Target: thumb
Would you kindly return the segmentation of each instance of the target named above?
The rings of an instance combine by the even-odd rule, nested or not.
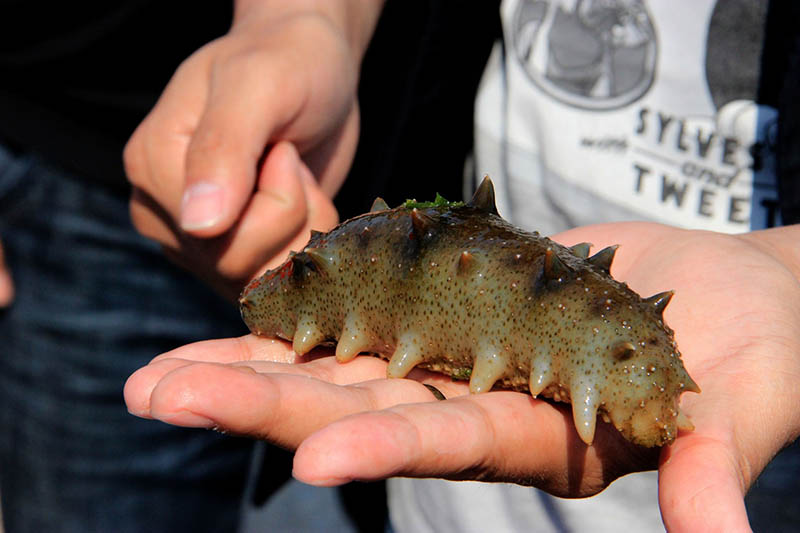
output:
[[[239,139],[220,139],[229,129],[223,125],[211,124],[207,120],[201,122],[187,149],[186,172],[180,207],[180,225],[183,230],[197,237],[212,237],[222,234],[235,224],[254,191],[256,170],[263,146],[244,146]]]
[[[659,478],[659,498],[663,521],[668,531],[750,531],[744,500],[743,482],[736,461],[721,442],[693,435],[688,435],[671,446],[662,462]]]
[[[203,115],[198,123],[187,148],[185,167],[185,179],[181,203],[180,224],[182,229],[198,237],[211,237],[219,235],[231,228],[240,218],[243,210],[254,194],[259,164],[272,135],[278,126],[288,121],[287,113],[291,112],[291,106],[281,106],[277,98],[272,100],[268,98],[274,91],[265,90],[262,83],[213,84]]]
[[[9,306],[12,302],[14,298],[14,286],[11,274],[6,264],[2,245],[0,242],[0,309]]]

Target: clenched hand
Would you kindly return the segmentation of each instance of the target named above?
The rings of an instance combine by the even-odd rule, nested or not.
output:
[[[130,208],[135,227],[143,234],[160,242],[172,259],[194,271],[229,297],[234,297],[245,281],[292,249],[299,249],[309,237],[309,229],[329,229],[338,218],[330,200],[341,184],[351,164],[358,137],[358,111],[356,89],[360,61],[380,11],[382,1],[281,2],[240,0],[236,4],[234,22],[229,33],[198,50],[179,67],[153,110],[136,130],[126,147],[124,156],[127,174],[134,188]]]

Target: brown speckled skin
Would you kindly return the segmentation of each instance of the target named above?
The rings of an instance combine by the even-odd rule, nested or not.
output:
[[[692,427],[678,412],[678,397],[684,390],[699,390],[685,371],[671,331],[662,321],[660,309],[609,276],[603,267],[546,238],[517,229],[488,210],[469,205],[420,208],[414,213],[405,207],[365,214],[340,224],[328,234],[315,233],[305,250],[247,286],[240,300],[243,318],[254,333],[295,341],[295,350],[304,353],[317,344],[340,342],[337,357],[346,361],[356,353],[371,352],[390,359],[390,375],[403,376],[421,359],[419,366],[463,379],[471,376],[471,391],[480,392],[497,385],[572,403],[576,426],[582,439],[591,444],[598,412],[632,442],[646,446],[660,446],[675,439],[678,427]],[[548,248],[560,260],[553,269],[544,268]]]

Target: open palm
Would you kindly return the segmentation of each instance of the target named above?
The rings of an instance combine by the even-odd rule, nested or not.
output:
[[[644,296],[673,288],[676,293],[664,317],[674,330],[687,369],[703,392],[683,395],[681,405],[697,427],[662,449],[646,449],[629,444],[608,424],[599,423],[594,443],[587,447],[575,432],[569,407],[535,399],[522,393],[499,391],[469,396],[466,383],[416,369],[407,379],[385,380],[386,362],[366,356],[341,365],[321,349],[299,358],[284,341],[249,336],[191,344],[160,356],[129,378],[124,395],[132,413],[177,425],[220,429],[259,438],[296,451],[293,474],[302,481],[319,485],[402,476],[509,481],[538,487],[560,496],[589,496],[602,490],[617,477],[638,470],[659,468],[659,496],[663,518],[669,530],[706,530],[710,525],[728,531],[748,528],[743,495],[770,459],[800,433],[800,386],[800,284],[797,277],[800,259],[786,251],[791,243],[799,242],[797,226],[736,237],[645,223],[619,223],[575,229],[554,238],[567,246],[585,240],[599,247],[621,243],[611,274]],[[439,402],[421,382],[436,386],[449,400]]]

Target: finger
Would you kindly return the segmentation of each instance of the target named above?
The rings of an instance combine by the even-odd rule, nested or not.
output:
[[[185,345],[157,356],[150,362],[152,363],[166,359],[181,359],[200,362],[212,362],[224,364],[257,361],[268,361],[286,363],[292,363],[303,362],[302,358],[297,356],[291,348],[291,343],[277,339],[267,338],[249,334],[241,337],[201,341]]]
[[[254,436],[293,450],[312,432],[348,414],[395,404],[404,401],[433,401],[433,397],[425,387],[411,380],[377,380],[347,387],[332,384],[304,375],[274,374],[261,374],[230,366],[199,363],[178,368],[165,375],[153,390],[150,401],[150,416],[168,423],[192,427],[219,427],[236,434]]]
[[[260,373],[287,373],[301,375],[336,384],[344,385],[386,377],[386,361],[373,357],[360,357],[346,364],[337,362],[328,350],[319,349],[319,353],[312,352],[303,356],[297,356],[291,349],[290,345],[284,341],[248,335],[237,339],[222,339],[193,343],[160,355],[148,365],[136,371],[127,381],[124,391],[126,402],[131,413],[149,419],[150,399],[153,390],[160,380],[177,368],[200,362],[239,365],[245,365]],[[416,369],[409,377],[432,384],[450,398],[466,393],[466,385],[454,382],[444,376]]]
[[[697,435],[687,435],[672,446],[661,466],[659,478],[659,501],[663,520],[668,531],[750,531],[744,500],[744,492],[739,466],[727,451],[729,447],[720,442]]]
[[[311,229],[315,229],[319,231],[326,231],[330,229],[338,223],[338,213],[331,199],[335,196],[336,190],[328,190],[324,183],[318,182],[308,165],[302,160],[298,164],[299,170],[299,174],[307,200],[307,204],[309,212],[307,218],[307,226]],[[344,175],[348,169],[344,168],[342,171]]]
[[[484,479],[534,485],[560,496],[586,496],[596,493],[621,474],[655,465],[654,451],[632,448],[611,427],[600,428],[593,446],[588,447],[577,437],[568,411],[519,393],[507,392],[492,392],[433,404],[400,405],[383,412],[358,414],[336,422],[312,435],[298,447],[294,463],[294,474],[297,479],[315,485],[336,485],[352,480],[375,480],[398,475],[416,477],[442,477],[452,479]]]
[[[285,343],[271,339],[258,339],[250,335],[244,337],[196,342],[165,353],[156,357],[147,365],[134,372],[126,381],[123,393],[129,412],[139,417],[150,418],[150,401],[153,390],[164,377],[175,369],[198,362],[243,363],[262,357],[266,360],[272,359],[276,361],[294,363],[297,357]]]
[[[127,379],[123,389],[123,397],[129,412],[137,417],[150,419],[150,400],[153,389],[166,374],[178,368],[192,364],[192,362],[182,359],[173,358],[158,361],[141,368],[135,372]]]
[[[333,357],[332,350],[322,347],[316,348],[304,356],[299,356],[292,350],[291,342],[249,334],[242,337],[210,340],[192,343],[164,353],[154,358],[150,364],[140,369],[137,373],[150,370],[158,364],[168,361],[200,362],[249,366],[260,373],[270,373],[289,372],[305,375],[340,385],[386,377],[387,362],[383,359],[364,355],[346,363],[340,363]],[[462,395],[468,390],[466,381],[456,381],[446,375],[415,368],[409,375],[410,379],[432,384],[443,391],[448,399]],[[159,379],[174,367],[170,366],[162,366],[154,375]]]
[[[332,201],[323,191],[300,158],[292,143],[280,142],[271,149],[265,161],[257,189],[239,222],[220,248],[220,253],[211,254],[206,246],[215,244],[207,239],[201,242],[195,239],[185,243],[185,248],[200,246],[194,255],[201,258],[215,257],[212,267],[216,274],[230,280],[229,289],[224,292],[232,299],[238,296],[244,284],[255,276],[282,264],[291,251],[300,251],[307,243],[313,230],[328,231],[338,222],[338,215]]]
[[[1,242],[0,244],[0,307],[6,307],[10,305],[14,298],[14,285],[11,273],[6,263],[4,252]]]
[[[301,364],[268,361],[236,362],[228,365],[240,369],[246,367],[260,374],[289,374],[303,376],[338,385],[344,385],[385,378],[386,374],[386,362],[370,357],[362,357],[346,364],[339,363],[332,357],[326,357]],[[202,361],[179,358],[157,359],[148,365],[138,370],[127,380],[124,390],[124,395],[130,413],[143,418],[152,418],[150,414],[150,400],[154,389],[166,376],[177,369],[195,364],[214,361]],[[460,394],[457,388],[439,383],[439,387],[452,398]],[[298,362],[304,358],[296,356]],[[424,374],[421,378],[428,378]]]
[[[186,152],[186,177],[183,190],[180,221],[183,229],[196,235],[205,237],[218,235],[229,229],[239,217],[253,192],[258,164],[271,136],[297,115],[305,98],[297,82],[298,76],[283,76],[281,72],[292,72],[281,63],[286,61],[285,56],[271,53],[267,48],[258,51],[240,52],[212,65],[208,101]]]
[[[233,233],[228,247],[229,253],[218,262],[218,269],[224,275],[230,277],[255,274],[271,259],[281,262],[287,254],[283,252],[291,243],[301,249],[311,234],[305,228],[310,213],[303,174],[306,170],[293,144],[286,142],[279,142],[268,152],[259,176],[258,186]]]
[[[217,238],[197,238],[182,234],[180,255],[187,256],[181,261],[231,300],[235,300],[245,283],[264,270],[280,265],[290,252],[302,249],[308,241],[311,228],[328,229],[336,223],[337,215],[331,200],[323,195],[291,143],[280,142],[271,149],[265,160],[259,180],[259,186],[235,227],[226,234]],[[312,206],[306,191],[314,197]]]
[[[124,397],[130,413],[143,418],[152,418],[150,413],[152,392],[164,378],[175,370],[199,363],[197,361],[174,358],[156,360],[146,366],[141,368],[129,377],[124,387]],[[313,377],[317,374],[326,374],[302,366],[283,363],[262,362],[248,364],[242,363],[229,365],[238,369],[248,368],[254,372],[295,374]]]
[[[173,222],[170,214],[150,195],[143,188],[133,187],[129,204],[129,212],[132,223],[140,234],[159,243],[170,250],[177,251],[180,247],[181,243],[178,237],[179,230]]]
[[[123,150],[123,160],[128,178],[135,187],[144,191],[157,202],[172,220],[178,221],[185,170],[186,151],[204,108],[207,97],[208,62],[205,58],[216,46],[212,43],[199,51],[180,65],[151,111],[134,132]]]
[[[339,190],[346,177],[354,158],[359,138],[360,122],[359,106],[354,102],[352,108],[348,113],[341,126],[319,144],[303,152],[303,159],[319,182],[320,186],[328,198],[333,198]]]
[[[157,356],[146,366],[139,369],[128,378],[124,388],[124,397],[130,413],[150,419],[150,398],[153,390],[164,377],[175,369],[197,363],[212,363],[237,365],[248,365],[256,371],[264,373],[294,373],[341,384],[385,377],[387,363],[371,357],[359,358],[350,365],[338,364],[332,357],[323,362],[303,365],[298,364],[316,357],[313,352],[304,356],[297,356],[286,341],[247,335],[239,338],[219,339],[192,343]]]
[[[312,230],[327,231],[334,227],[338,221],[338,214],[330,197],[316,180],[309,169],[300,158],[293,144],[282,142],[274,146],[267,158],[259,180],[258,189],[242,218],[234,243],[236,247],[253,250],[264,247],[269,242],[270,248],[257,255],[248,269],[241,269],[252,275],[283,264],[290,251],[299,251],[307,244]],[[289,187],[284,184],[290,178],[293,184],[302,188],[302,193],[288,192]],[[264,227],[275,228],[272,241],[265,241]],[[292,209],[290,204],[297,205],[297,200],[290,202],[291,194],[297,199],[301,193],[304,205]],[[224,270],[225,264],[224,260],[220,266]]]

